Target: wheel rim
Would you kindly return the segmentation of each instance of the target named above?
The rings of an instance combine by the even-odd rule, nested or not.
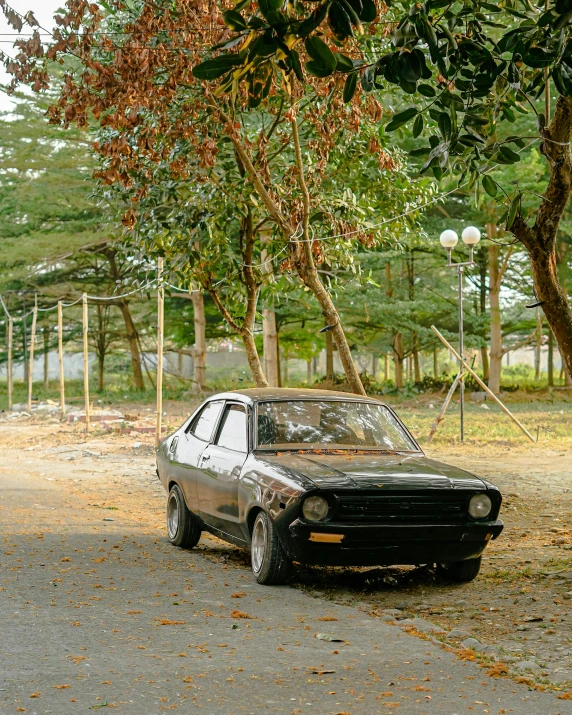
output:
[[[169,496],[167,506],[167,525],[169,538],[173,539],[177,536],[179,521],[179,507],[177,495],[172,490]]]
[[[256,573],[260,572],[264,558],[266,547],[266,524],[264,518],[258,518],[255,523],[252,536],[251,554],[253,571]]]

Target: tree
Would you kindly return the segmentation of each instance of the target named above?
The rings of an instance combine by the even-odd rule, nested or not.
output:
[[[248,18],[233,10],[225,14],[226,23],[236,32],[230,42],[195,68],[195,75],[217,84],[217,93],[236,92],[238,83],[260,88],[252,93],[256,101],[281,81],[316,82],[307,76],[321,77],[324,88],[333,87],[332,77],[345,75],[344,99],[350,102],[356,91],[358,73],[363,92],[383,91],[389,85],[399,86],[405,94],[414,95],[418,103],[394,114],[385,129],[392,132],[413,121],[415,135],[429,131],[429,146],[418,150],[428,157],[421,170],[430,170],[438,181],[454,172],[471,187],[480,183],[492,197],[501,191],[505,226],[525,246],[530,258],[536,294],[557,341],[568,371],[572,373],[572,311],[558,278],[556,252],[558,227],[572,192],[572,159],[569,146],[572,135],[572,42],[568,4],[536,7],[529,3],[520,8],[476,0],[470,7],[436,0],[421,4],[397,3],[384,15],[384,22],[396,24],[390,42],[378,31],[356,42],[354,30],[363,35],[363,23],[376,20],[376,6],[372,1],[326,0],[320,4],[300,2],[284,10],[279,2],[257,2],[257,12]],[[548,163],[549,177],[545,192],[531,212],[522,210],[522,190],[500,187],[489,175],[490,166],[519,162],[519,151],[526,146],[526,137],[501,134],[520,112],[526,112],[523,102],[536,114],[541,152]],[[332,50],[329,43],[349,44],[352,59]],[[552,121],[549,116],[551,83],[559,93]],[[365,60],[364,48],[378,56],[375,62]],[[299,51],[303,46],[306,73],[302,70]],[[544,91],[545,110],[536,108]]]
[[[228,29],[215,24],[212,32],[184,36],[185,49],[191,60],[179,52],[177,46],[190,24],[194,11],[183,6],[165,15],[161,4],[138,4],[132,9],[117,2],[111,3],[105,20],[96,6],[69,1],[67,14],[60,17],[53,45],[45,53],[37,34],[31,42],[20,41],[17,61],[6,63],[17,81],[26,81],[41,89],[47,86],[49,62],[67,53],[82,63],[82,72],[68,71],[60,100],[49,110],[53,121],[86,126],[90,112],[109,130],[94,146],[108,160],[101,177],[128,186],[143,154],[147,162],[167,158],[180,173],[173,151],[182,141],[191,145],[205,166],[214,166],[218,147],[209,130],[214,125],[230,139],[242,167],[280,236],[279,249],[285,243],[289,253],[290,267],[316,298],[334,337],[349,383],[354,391],[363,392],[339,316],[316,268],[323,259],[321,250],[310,237],[315,207],[308,191],[309,179],[314,189],[321,182],[321,172],[336,138],[367,114],[378,115],[381,107],[374,100],[368,101],[359,113],[345,109],[340,101],[330,102],[323,92],[309,90],[307,98],[291,85],[277,87],[268,107],[281,126],[284,143],[289,149],[290,167],[282,193],[267,179],[263,144],[267,138],[265,129],[258,132],[256,154],[242,130],[242,109],[247,105],[254,109],[269,92],[254,79],[250,86],[250,98],[245,95],[237,102],[222,102],[207,88],[198,94],[187,89],[198,86],[189,73],[204,48],[204,41],[218,41],[228,36]],[[316,160],[312,161],[304,135],[304,124],[315,127],[320,144],[315,147]],[[160,155],[155,145],[158,138],[163,138],[163,150]],[[120,47],[113,39],[115,29],[121,33]],[[149,114],[155,118],[152,123],[146,121]],[[134,55],[141,59],[136,63],[131,62]],[[204,120],[209,113],[212,121]]]

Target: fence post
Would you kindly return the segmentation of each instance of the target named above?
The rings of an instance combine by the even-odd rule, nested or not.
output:
[[[61,412],[62,418],[65,417],[65,395],[64,376],[63,353],[63,310],[62,301],[59,299],[57,308],[58,330],[58,347],[59,369],[59,382],[60,392]]]
[[[33,374],[35,339],[37,319],[37,296],[36,294],[33,312],[33,318],[32,323],[29,356],[28,379],[28,391],[27,410],[31,415],[32,399]]]
[[[13,361],[12,357],[13,345],[13,321],[12,317],[8,317],[7,354],[7,380],[8,408],[10,412],[12,410],[13,402]]]
[[[164,289],[162,284],[163,262],[163,258],[158,258],[158,324],[157,347],[157,374],[156,379],[157,401],[155,447],[157,448],[161,439],[162,429],[162,396],[163,374],[163,352],[164,330]]]
[[[82,295],[83,321],[83,352],[84,374],[84,386],[85,408],[85,416],[86,432],[89,432],[90,426],[90,414],[89,391],[89,374],[88,370],[89,366],[88,357],[88,308],[87,295],[84,291]]]

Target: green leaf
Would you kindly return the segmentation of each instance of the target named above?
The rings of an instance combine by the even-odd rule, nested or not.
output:
[[[304,78],[298,52],[296,50],[292,50],[286,60],[287,64],[291,67],[299,81],[303,83]]]
[[[396,130],[407,123],[414,117],[418,114],[418,109],[414,107],[411,107],[395,115],[394,115],[390,122],[386,125],[385,130],[387,132],[395,131]]]
[[[444,139],[449,139],[451,135],[452,127],[451,119],[448,113],[442,112],[439,116],[438,125],[442,135]]]
[[[364,22],[372,22],[376,19],[377,13],[375,2],[372,0],[361,0],[362,6],[362,10],[359,14],[360,19]]]
[[[261,13],[270,23],[274,23],[280,20],[280,16],[279,10],[282,4],[282,0],[256,0]]]
[[[372,92],[375,86],[374,83],[375,76],[373,67],[367,67],[364,71],[361,77],[361,84],[364,92]]]
[[[198,79],[205,80],[215,80],[234,68],[244,64],[244,58],[237,54],[226,54],[205,61],[194,67],[192,71],[193,75]]]
[[[308,60],[305,64],[306,71],[310,74],[316,77],[320,78],[324,78],[331,75],[332,73],[330,70],[326,69],[319,63],[313,60]]]
[[[336,70],[342,72],[351,72],[354,68],[352,60],[346,56],[338,52],[334,53],[336,60]]]
[[[223,13],[223,18],[225,23],[231,30],[238,31],[247,29],[247,25],[245,20],[238,11],[230,9]]]
[[[520,193],[515,196],[508,211],[506,225],[506,229],[510,230],[513,225],[519,209],[521,197]]]
[[[436,90],[431,86],[427,84],[421,84],[417,86],[417,91],[422,95],[428,98],[433,98],[436,94]]]
[[[420,135],[424,127],[424,123],[423,116],[419,113],[414,122],[412,131],[414,139]]]
[[[343,42],[348,38],[353,36],[353,32],[351,20],[348,14],[344,8],[337,4],[331,4],[328,11],[328,23],[334,36],[339,42]]]
[[[345,83],[343,93],[343,101],[348,104],[352,99],[356,91],[357,83],[358,76],[356,72],[348,73]]]
[[[327,73],[320,76],[326,76],[332,73],[336,68],[336,58],[334,54],[322,39],[316,36],[306,38],[305,43],[306,50],[313,61],[322,67]]]
[[[512,163],[520,161],[520,155],[509,148],[509,147],[502,145],[499,150],[500,154],[506,159]]]
[[[496,196],[497,192],[497,186],[494,180],[488,175],[484,175],[482,179],[482,184],[484,189],[488,195],[492,197]]]

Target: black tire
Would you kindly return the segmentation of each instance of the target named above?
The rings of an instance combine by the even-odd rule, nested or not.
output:
[[[440,569],[446,579],[455,582],[468,582],[474,580],[479,573],[481,567],[482,557],[481,557],[460,561],[440,564]]]
[[[169,541],[174,545],[178,547],[189,549],[193,548],[199,542],[202,530],[200,521],[187,507],[181,488],[175,484],[170,490],[167,501],[167,529]]]
[[[291,568],[291,562],[287,557],[279,540],[272,522],[266,513],[262,511],[257,514],[253,525],[251,547],[251,561],[253,573],[258,583],[266,585],[275,585],[285,583]]]

